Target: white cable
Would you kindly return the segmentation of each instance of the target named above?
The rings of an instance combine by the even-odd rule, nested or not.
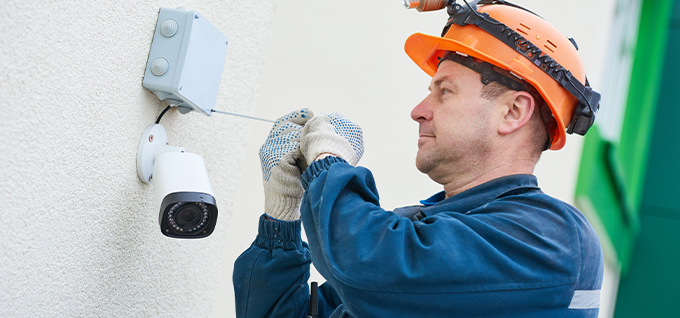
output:
[[[265,119],[256,117],[239,114],[222,111],[214,110],[213,108],[212,112],[214,112],[224,114],[241,117],[250,119],[263,121],[273,123],[275,122],[272,120]]]

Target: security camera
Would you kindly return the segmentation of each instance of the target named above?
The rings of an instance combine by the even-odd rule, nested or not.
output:
[[[217,213],[217,208],[203,160],[199,155],[183,152],[166,152],[159,155],[156,159],[153,170],[153,178],[156,206],[160,206],[159,220],[162,233],[170,237],[183,238],[201,238],[210,235],[213,231],[216,223]]]
[[[159,207],[159,221],[161,232],[168,237],[181,238],[201,238],[209,236],[215,228],[218,212],[215,199],[213,196],[205,165],[201,157],[195,154],[185,152],[183,148],[168,145],[165,130],[160,124],[152,124],[147,127],[143,135],[138,149],[137,164],[138,175],[142,181],[154,184],[155,206]]]

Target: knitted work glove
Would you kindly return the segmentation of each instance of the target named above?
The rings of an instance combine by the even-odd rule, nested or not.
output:
[[[311,164],[319,154],[330,153],[343,159],[353,166],[357,164],[364,152],[362,133],[361,128],[338,113],[323,113],[308,121],[303,130],[300,145],[303,154],[307,161],[307,164]]]
[[[295,162],[303,156],[299,147],[299,140],[303,125],[314,115],[310,109],[300,109],[283,116],[276,121],[270,132],[268,137],[259,152],[262,169],[265,199],[265,214],[270,217],[282,221],[292,221],[301,218],[299,209],[302,196],[304,192],[301,183],[301,172]]]

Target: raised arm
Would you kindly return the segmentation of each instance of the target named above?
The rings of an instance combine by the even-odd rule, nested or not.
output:
[[[300,179],[300,170],[296,164],[301,158],[299,139],[302,127],[313,115],[310,110],[302,109],[283,116],[277,120],[260,151],[265,195],[265,214],[260,218],[257,237],[251,246],[236,261],[234,265],[233,279],[236,301],[236,313],[239,318],[281,317],[286,318],[302,318],[307,316],[310,296],[308,284],[310,260],[310,255],[307,244],[301,240],[301,225],[299,207],[303,191]],[[330,286],[321,286],[319,294],[320,317],[325,317],[339,304],[337,296]]]

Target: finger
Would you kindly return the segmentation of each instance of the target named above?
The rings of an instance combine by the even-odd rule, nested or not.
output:
[[[363,154],[363,133],[361,127],[348,119],[341,114],[334,112],[326,115],[330,118],[330,123],[334,126],[336,133],[342,136],[349,141],[350,144],[356,153],[358,158],[361,158]]]
[[[297,110],[290,114],[291,116],[287,120],[302,126],[311,118],[314,116],[313,111],[312,113],[311,109],[306,108],[302,108],[302,109]]]
[[[271,130],[272,133],[279,128],[287,123],[293,123],[301,126],[305,124],[308,120],[314,116],[312,111],[306,108],[302,108],[291,112],[285,115],[278,118],[275,122]]]
[[[277,137],[291,133],[291,132],[300,131],[304,128],[303,127],[294,123],[290,122],[284,122],[284,123],[277,127],[271,131],[268,137],[268,139],[277,138]]]
[[[299,141],[301,133],[300,131],[293,131],[269,139],[262,145],[259,151],[261,162],[265,162],[269,165],[278,163],[278,158],[289,152],[298,149],[299,149]]]
[[[287,154],[292,152],[299,153],[299,132],[295,132],[290,134],[284,135],[271,140],[260,148],[259,154],[262,167],[263,177],[265,181],[269,180],[271,174],[271,170],[276,166],[280,164],[280,160]]]

